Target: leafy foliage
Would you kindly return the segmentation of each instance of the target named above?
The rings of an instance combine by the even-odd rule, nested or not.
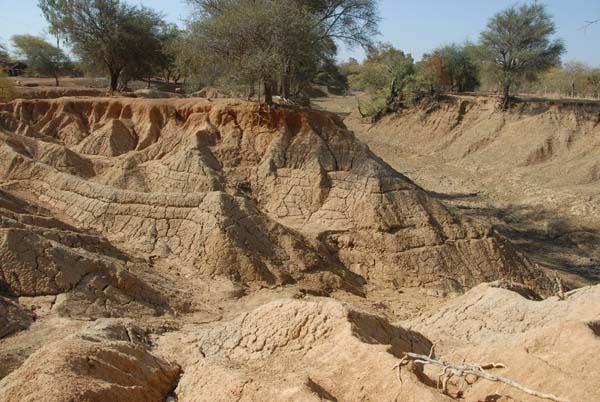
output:
[[[55,78],[57,87],[59,84],[59,76],[72,71],[73,67],[71,62],[67,56],[58,48],[47,42],[42,38],[30,35],[16,35],[12,37],[13,44],[17,51],[17,56],[23,59],[27,65],[30,72],[41,76],[47,76]]]
[[[189,27],[191,32],[188,38],[189,53],[183,56],[178,65],[194,66],[192,72],[198,81],[209,83],[217,81],[252,87],[258,84],[262,85],[267,103],[271,102],[272,94],[278,91],[284,97],[299,93],[321,72],[321,79],[331,67],[336,50],[334,40],[339,39],[349,43],[368,44],[377,24],[375,0],[193,0],[198,9],[197,16]]]
[[[481,35],[481,44],[485,51],[483,55],[491,74],[495,76],[503,89],[502,108],[508,108],[511,87],[521,82],[534,80],[538,74],[560,64],[560,56],[564,51],[564,44],[559,40],[551,40],[551,36],[555,33],[555,26],[544,5],[537,3],[511,7],[495,15],[489,22],[486,29]]]
[[[401,51],[389,44],[381,43],[370,49],[364,62],[359,68],[353,67],[354,71],[349,77],[353,87],[366,91],[369,95],[369,101],[361,103],[360,108],[361,113],[375,121],[387,113],[400,109],[407,103],[412,103],[421,99],[429,93],[430,87],[425,75],[419,65],[415,64],[412,56]]]
[[[461,92],[474,91],[479,85],[479,80],[480,70],[478,64],[478,60],[479,48],[475,45],[467,43],[463,45],[453,44],[441,47],[437,51],[443,61],[448,80],[446,83],[451,91]]]
[[[478,77],[479,70],[473,45],[468,44],[462,45],[453,44],[439,48],[428,54],[424,54],[420,62],[415,63],[412,57],[388,44],[381,43],[370,48],[365,61],[361,65],[354,59],[340,66],[341,71],[347,75],[351,88],[367,92],[370,96],[369,102],[362,104],[361,109],[365,115],[377,118],[387,112],[396,110],[408,103],[416,103],[425,99],[430,105],[434,104],[437,98],[442,92],[455,91],[461,92],[474,90],[479,83]]]
[[[161,49],[160,35],[165,26],[161,16],[149,8],[128,5],[117,0],[40,0],[39,5],[47,19],[53,32],[61,32],[72,47],[75,54],[88,63],[104,65],[111,78],[111,90],[117,90],[120,76],[124,72],[129,77],[140,77],[151,73],[156,64],[156,57]]]

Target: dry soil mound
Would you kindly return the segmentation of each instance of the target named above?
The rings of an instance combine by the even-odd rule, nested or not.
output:
[[[0,339],[5,337],[11,334],[28,328],[33,321],[34,315],[32,312],[27,310],[13,300],[0,296]]]
[[[160,343],[160,348],[173,355],[170,348],[176,346],[184,364],[184,373],[175,392],[180,402],[225,401],[375,401],[394,400],[403,389],[406,401],[442,401],[449,400],[410,376],[402,386],[391,369],[402,353],[412,350],[428,354],[430,343],[418,334],[392,325],[380,318],[360,312],[338,302],[324,299],[310,302],[289,300],[272,302],[227,322],[192,330],[186,335],[165,336]]]
[[[0,286],[0,292],[11,297],[25,297],[56,296],[53,309],[61,314],[91,317],[138,315],[142,313],[154,314],[167,306],[165,297],[137,277],[120,254],[103,238],[81,232],[29,204],[26,200],[0,190]],[[10,325],[11,317],[20,313],[9,304],[4,305]]]
[[[438,354],[443,355],[444,359],[460,363],[464,359],[473,362],[502,362],[508,367],[498,372],[531,388],[559,395],[570,401],[591,401],[600,400],[600,390],[595,385],[600,375],[600,363],[593,356],[600,356],[600,286],[582,288],[567,294],[566,300],[562,301],[555,297],[540,301],[530,300],[498,283],[479,285],[464,295],[449,302],[437,311],[402,324],[406,327],[424,334],[429,340],[436,342]],[[506,395],[520,401],[537,401],[541,400],[506,386],[480,380],[467,394],[467,400],[478,400],[484,395]],[[457,383],[453,392],[457,392],[461,384]]]
[[[470,386],[456,378],[451,380],[447,397],[437,390],[438,369],[404,367],[401,382],[392,368],[406,352],[428,355],[434,340],[437,346],[436,358],[450,361],[475,363],[502,362],[507,368],[492,370],[494,374],[503,375],[538,391],[554,393],[569,401],[593,401],[600,397],[595,381],[600,373],[600,366],[593,358],[600,350],[598,331],[600,287],[580,289],[567,295],[566,300],[533,301],[497,283],[490,285],[480,285],[436,311],[398,326],[335,301],[323,299],[311,301],[285,300],[269,303],[229,321],[201,326],[189,326],[177,333],[166,334],[157,342],[161,354],[174,357],[182,364],[184,373],[174,393],[180,402],[223,401],[384,401],[391,400],[414,401],[450,401],[462,391],[465,401],[506,401],[541,402],[538,398],[502,384],[469,378]],[[520,292],[520,286],[509,286]]]
[[[63,99],[17,102],[1,105],[0,126],[7,131],[0,146],[0,178],[12,188],[28,192],[53,209],[65,214],[80,228],[97,230],[117,244],[122,244],[133,253],[165,259],[194,269],[201,275],[226,275],[243,282],[284,283],[307,279],[329,288],[355,288],[365,281],[384,286],[423,286],[455,291],[500,278],[524,282],[543,290],[548,284],[543,275],[489,229],[478,227],[455,215],[407,179],[380,161],[334,116],[312,111],[282,108],[262,109],[251,103],[227,101],[108,99]]]
[[[138,330],[133,326],[112,322],[100,322],[61,341],[48,344],[29,357],[22,366],[0,381],[0,400],[7,402],[32,402],[36,401],[59,402],[67,401],[78,402],[149,402],[162,401],[171,390],[178,377],[180,371],[179,367],[154,356],[148,351]]]

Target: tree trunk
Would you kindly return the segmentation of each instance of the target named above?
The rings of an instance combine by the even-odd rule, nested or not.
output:
[[[264,82],[264,94],[265,104],[269,105],[273,104],[272,81],[266,80]]]
[[[510,103],[510,83],[506,80],[503,85],[503,93],[501,101],[501,105],[500,105],[502,110],[508,110]]]
[[[53,77],[55,78],[55,84],[58,88],[59,84],[59,77],[57,76]]]
[[[119,80],[122,69],[110,69],[110,87],[113,92],[118,90]]]
[[[281,80],[281,89],[280,94],[283,99],[288,99],[290,94],[290,61],[287,61],[284,66],[282,73]]]
[[[289,87],[286,76],[284,76],[282,80],[281,87],[281,95],[283,99],[288,99],[289,97]]]

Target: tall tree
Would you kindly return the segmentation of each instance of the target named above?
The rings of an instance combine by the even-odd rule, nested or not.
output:
[[[67,6],[67,0],[38,0],[38,6],[41,10],[44,16],[49,23],[49,30],[50,34],[54,35],[56,39],[56,47],[60,48],[60,42],[63,31],[61,23],[61,16],[59,12],[62,9]]]
[[[366,45],[370,43],[370,38],[376,30],[376,0],[368,0],[190,0],[198,7],[196,17],[190,27],[192,33],[190,43],[194,48],[197,55],[197,69],[206,72],[218,71],[230,80],[247,84],[262,82],[265,101],[269,103],[275,90],[275,83],[279,83],[279,91],[286,98],[292,90],[298,90],[318,72],[336,52],[335,40],[341,40],[347,43]]]
[[[486,52],[484,57],[486,62],[492,67],[502,87],[502,96],[501,107],[505,110],[509,105],[511,92],[511,87],[522,81],[533,80],[540,73],[560,63],[560,57],[564,50],[564,46],[561,40],[552,40],[551,36],[555,33],[555,24],[547,12],[545,6],[539,3],[511,7],[495,15],[488,23],[487,28],[481,35],[481,43]]]
[[[262,85],[266,103],[271,104],[276,82],[282,82],[282,91],[287,92],[289,88],[289,76],[293,75],[298,77],[308,68],[312,67],[322,55],[319,39],[320,31],[313,15],[306,12],[292,1],[282,0],[220,0],[215,1],[203,1],[200,17],[190,25],[191,36],[188,40],[191,51],[195,57],[191,61],[199,72],[211,74],[217,70],[221,79],[238,84],[249,85],[257,82]]]
[[[43,76],[48,76],[54,78],[57,86],[59,86],[59,76],[71,70],[71,63],[67,56],[58,48],[49,43],[42,38],[30,35],[14,35],[12,39],[13,44],[17,51],[17,56],[23,59],[27,65],[30,72]]]
[[[447,59],[443,57],[440,51],[437,50],[429,54],[424,54],[420,63],[419,62],[419,67],[424,76],[425,79],[430,88],[430,93],[436,93],[448,89],[451,85],[451,80],[449,72],[449,64]]]
[[[160,49],[159,35],[164,23],[160,15],[149,8],[133,6],[123,3],[118,0],[40,0],[39,5],[47,19],[52,29],[62,33],[68,43],[72,46],[74,53],[86,62],[104,65],[110,76],[110,85],[112,90],[117,90],[121,74],[126,70],[130,72],[145,70],[148,60],[153,58]]]
[[[168,85],[173,80],[176,84],[183,75],[182,70],[177,63],[177,57],[180,52],[186,50],[181,48],[181,43],[183,42],[184,36],[183,32],[174,24],[167,24],[159,35],[161,49],[157,53],[156,62],[157,72]]]

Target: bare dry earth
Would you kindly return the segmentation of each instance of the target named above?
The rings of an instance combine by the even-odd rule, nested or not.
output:
[[[352,97],[331,97],[318,100],[320,107],[347,116],[345,123],[380,156],[393,167],[430,191],[432,196],[474,218],[491,224],[533,261],[543,267],[557,271],[575,286],[596,283],[600,280],[600,148],[600,103],[591,101],[528,99],[514,105],[510,112],[502,113],[496,109],[496,98],[463,96],[444,99],[436,109],[413,108],[385,118],[375,125],[365,124],[356,112],[356,99]]]
[[[441,344],[439,352],[457,359],[501,359],[509,367],[504,371],[520,381],[580,401],[600,398],[593,380],[600,372],[595,362],[580,367],[585,354],[598,352],[598,286],[576,290],[564,302],[552,298],[542,301],[529,291],[526,298],[502,283],[519,282],[542,294],[552,293],[552,281],[489,225],[450,208],[378,158],[334,114],[280,107],[267,110],[249,102],[174,99],[64,98],[52,100],[20,100],[0,106],[0,366],[0,401],[262,401],[266,400],[333,401],[449,401],[460,392],[461,383],[451,383],[450,395],[441,395],[433,381],[438,376],[418,367],[404,372],[400,383],[391,368],[407,352],[428,353],[433,341]],[[464,392],[468,400],[538,400],[507,388],[479,383]],[[443,305],[445,296],[465,294]]]

